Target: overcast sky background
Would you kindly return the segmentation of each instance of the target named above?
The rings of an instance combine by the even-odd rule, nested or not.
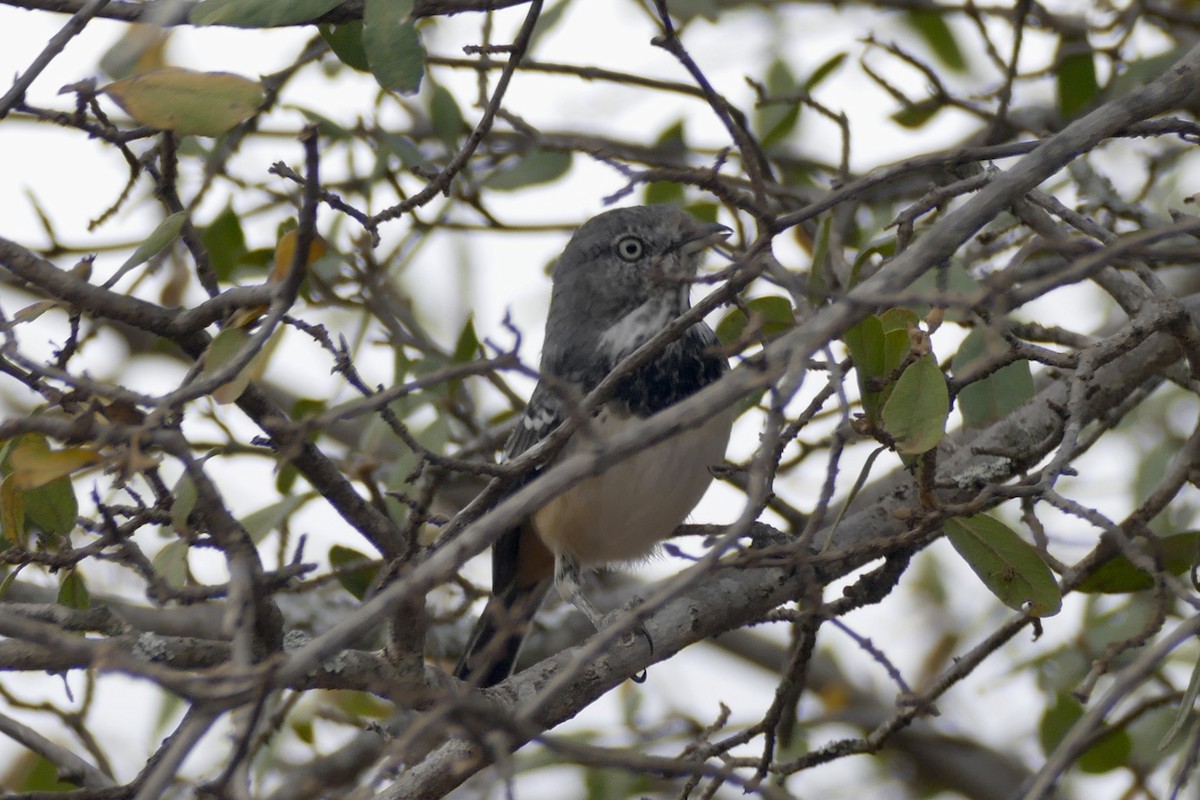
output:
[[[895,103],[854,67],[868,26],[879,22],[873,11],[796,6],[768,26],[761,12],[723,16],[719,28],[700,21],[687,28],[683,40],[717,89],[745,109],[753,104],[744,76],[760,76],[772,54],[782,49],[797,74],[805,75],[838,51],[852,54],[821,100],[851,116],[855,168],[865,168],[955,143],[970,129],[964,116],[948,111],[917,133],[888,122]],[[128,175],[124,163],[78,133],[10,119],[0,122],[0,234],[29,245],[44,242],[27,193],[32,191],[52,217],[61,241],[84,248],[139,241],[163,215],[140,184],[139,199],[93,235],[86,223],[110,205]],[[525,333],[523,357],[536,363],[549,288],[544,269],[567,241],[564,233],[535,235],[433,236],[404,282],[420,309],[438,309],[426,319],[449,345],[470,312],[481,335],[507,341],[500,323],[507,312]],[[536,127],[638,137],[649,143],[671,122],[686,117],[689,142],[726,145],[724,133],[705,106],[695,99],[616,90],[604,84],[518,73],[504,104]],[[656,32],[649,18],[627,3],[600,3],[575,1],[566,18],[532,55],[540,60],[592,65],[686,82],[684,72],[666,52],[648,44]],[[665,707],[687,709],[701,720],[716,717],[718,700],[732,707],[735,721],[760,716],[776,683],[773,676],[757,673],[710,648],[696,648],[649,671],[649,681],[635,690],[644,697],[644,719],[655,719]],[[312,35],[311,30],[258,31],[180,28],[172,37],[168,58],[175,65],[256,76],[286,67]],[[1008,743],[1012,730],[1030,726],[1032,687],[1028,674],[1013,680],[995,658],[947,697],[937,724],[947,731],[983,729],[982,739]],[[551,186],[496,199],[493,208],[504,221],[578,223],[602,209],[602,198],[625,184],[610,167],[577,157],[570,177]],[[129,777],[155,742],[156,694],[119,675],[104,675],[96,718],[109,720],[106,747],[115,759],[119,780]],[[295,129],[300,115],[287,105],[301,104],[345,124],[375,112],[373,79],[344,70],[334,82],[310,65],[263,124],[264,129]],[[847,621],[887,652],[903,670],[914,670],[928,648],[930,627],[914,600],[893,596],[881,606],[854,613]],[[58,95],[59,87],[96,75],[99,59],[126,27],[96,19],[35,82],[27,98],[33,105],[69,109],[72,97]],[[22,72],[67,18],[0,7],[0,78]],[[87,353],[93,377],[116,377],[142,391],[166,390],[183,375],[175,363],[144,360],[129,368],[119,344],[111,342]],[[965,586],[956,605],[985,631],[1006,614],[956,558],[938,558],[948,586]],[[312,396],[328,396],[340,382],[328,373],[326,358],[290,336],[267,373],[282,377],[311,362]],[[437,19],[423,30],[430,53],[455,56],[478,39],[480,17],[468,14]],[[808,797],[846,796],[861,763],[850,759],[802,774],[796,780]],[[1095,452],[1088,459],[1090,482],[1103,473],[1101,509],[1118,516],[1129,500],[1119,492],[1127,479],[1118,460]],[[834,161],[840,145],[835,127],[806,112],[796,143],[800,151]],[[355,544],[336,515],[315,506],[304,519],[314,558],[335,542]],[[624,686],[560,729],[602,728],[618,721]],[[247,147],[237,160],[260,160],[262,175],[275,159],[296,163],[302,152],[294,141],[279,139]],[[521,799],[563,797],[562,778],[577,779],[577,769],[546,771],[521,783]],[[698,521],[728,521],[737,514],[740,496],[717,487],[693,516]],[[61,679],[19,673],[0,677],[28,699],[33,685],[58,704],[64,703]],[[472,123],[475,74],[438,68],[433,76],[454,91]],[[1087,306],[1088,290],[1071,290],[1044,302],[1101,320],[1103,310]],[[389,381],[391,359],[379,348],[361,364],[372,383]],[[271,245],[278,219],[262,219],[260,228],[244,222],[251,248]],[[757,429],[745,420],[735,435],[731,457],[745,456],[755,447]],[[808,258],[784,236],[776,252],[786,267],[804,268]],[[100,281],[123,263],[126,253],[101,253],[93,280]],[[196,216],[203,225],[225,205],[228,193],[214,192]],[[250,491],[230,501],[239,514],[263,506],[262,492]],[[525,11],[499,13],[496,40],[503,42]],[[675,573],[680,563],[665,559],[637,569],[648,577]],[[219,728],[197,758],[220,759],[225,747]],[[918,76],[889,76],[916,95],[924,83]],[[27,403],[11,385],[0,384],[0,402]],[[1045,59],[1048,44],[1030,38],[1027,59]],[[403,219],[385,228],[385,251],[406,227]],[[915,49],[921,49],[905,31],[874,29],[881,38],[903,38]],[[329,727],[321,749],[327,753],[346,730]],[[824,474],[812,470],[790,479],[816,487]],[[19,749],[0,737],[0,765]],[[879,669],[875,675],[855,673],[855,682],[887,682]],[[1142,45],[1149,55],[1162,45],[1148,30]],[[13,714],[45,731],[44,715]],[[8,315],[22,306],[10,296],[0,298]],[[246,211],[256,200],[234,196],[234,208]],[[865,448],[842,469],[845,477],[868,452]],[[322,207],[320,228],[328,231],[333,213]],[[853,664],[868,660],[841,641]],[[1026,756],[1035,761],[1041,753],[1032,739]],[[223,566],[214,558],[212,579],[221,580]],[[92,586],[93,591],[121,592],[121,586]],[[1047,307],[1033,305],[1024,312],[1034,318]],[[68,679],[77,694],[83,682],[75,674]],[[22,342],[37,343],[36,333],[22,332]],[[325,177],[336,174],[337,163],[325,163]],[[1078,608],[1068,603],[1063,628]],[[1081,532],[1080,544],[1093,542],[1093,533]],[[984,703],[990,711],[985,721],[976,716]],[[184,771],[204,769],[192,758]],[[871,797],[889,797],[886,785]],[[940,542],[928,559],[949,546]]]

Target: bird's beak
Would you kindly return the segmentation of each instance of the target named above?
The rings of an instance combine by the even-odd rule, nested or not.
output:
[[[684,231],[678,248],[681,254],[685,256],[696,254],[713,246],[726,239],[732,234],[732,230],[726,226],[716,223],[698,223],[687,227]]]

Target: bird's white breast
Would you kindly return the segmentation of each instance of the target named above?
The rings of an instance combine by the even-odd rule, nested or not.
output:
[[[712,480],[710,467],[721,464],[728,441],[733,414],[729,411],[633,455],[600,474],[584,480],[533,514],[534,528],[550,550],[568,554],[583,565],[643,559],[684,520],[699,501]],[[605,440],[638,420],[602,412],[594,421],[593,431],[576,433],[566,447],[566,456],[586,450],[589,441]]]

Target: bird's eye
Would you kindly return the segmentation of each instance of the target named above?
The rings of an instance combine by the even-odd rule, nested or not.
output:
[[[616,247],[617,252],[620,258],[628,262],[633,262],[639,260],[643,255],[645,247],[641,239],[634,236],[625,236],[618,241]]]

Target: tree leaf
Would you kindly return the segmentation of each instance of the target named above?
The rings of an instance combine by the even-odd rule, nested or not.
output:
[[[209,377],[221,371],[225,365],[234,361],[250,338],[250,334],[242,327],[227,327],[219,332],[210,343],[202,358],[201,377]],[[227,404],[235,402],[248,385],[250,379],[247,369],[242,369],[237,375],[214,391],[213,395],[219,404]]]
[[[34,525],[46,536],[54,538],[68,535],[74,529],[78,513],[78,503],[70,478],[63,477],[24,492],[25,519]]]
[[[1178,706],[1176,714],[1171,726],[1163,736],[1158,745],[1160,751],[1166,751],[1189,726],[1195,715],[1196,702],[1200,692],[1200,660],[1193,667],[1188,686]]]
[[[247,515],[241,521],[242,526],[250,536],[252,541],[258,544],[270,533],[281,529],[288,519],[312,497],[308,495],[289,495],[274,503]]]
[[[378,572],[379,566],[363,553],[340,545],[333,545],[329,552],[329,560],[332,567],[339,571],[337,578],[339,582],[347,591],[358,599],[363,600]]]
[[[955,72],[965,72],[967,68],[966,59],[951,29],[945,20],[945,12],[932,9],[912,9],[905,13],[904,20],[921,38],[944,66]]]
[[[549,183],[555,181],[570,169],[572,158],[571,153],[536,149],[526,154],[512,167],[493,174],[484,181],[484,185],[491,189],[499,191],[511,191],[534,185]]]
[[[107,94],[138,123],[162,130],[173,131],[181,135],[218,136],[254,115],[262,105],[265,97],[261,83],[234,74],[222,72],[200,72],[177,67],[166,67],[109,84],[102,91]]]
[[[122,273],[147,261],[162,252],[174,242],[179,236],[187,214],[181,211],[170,215],[157,225],[155,229],[134,251],[117,271]]]
[[[1033,397],[1035,389],[1028,361],[1021,360],[1006,365],[985,378],[963,387],[955,397],[966,428],[983,428],[1003,418]],[[1004,342],[984,328],[976,328],[969,333],[960,346],[952,362],[951,368],[956,377],[1007,348]]]
[[[825,61],[814,70],[812,74],[805,83],[804,89],[810,92],[817,88],[825,79],[840,67],[847,57],[847,52],[839,52]]]
[[[1115,729],[1103,734],[1095,743],[1080,755],[1077,762],[1081,770],[1095,775],[1126,767],[1132,751],[1132,739],[1125,729]],[[1049,756],[1084,713],[1084,707],[1066,692],[1057,694],[1055,704],[1044,713],[1039,726],[1039,738],[1044,752]]]
[[[1021,611],[1028,602],[1032,614],[1039,617],[1055,615],[1061,608],[1061,594],[1053,574],[1034,547],[1020,537],[1005,524],[986,514],[970,517],[949,519],[945,525],[945,531],[950,543],[992,593],[1008,607]]]
[[[17,487],[22,490],[34,489],[66,476],[77,470],[101,462],[102,458],[94,449],[78,447],[52,450],[45,438],[37,434],[26,434],[11,452],[9,460],[12,476]]]
[[[919,358],[907,367],[897,381],[882,410],[881,418],[882,428],[894,439],[897,452],[907,455],[921,454],[935,447],[944,434],[949,411],[949,397],[944,375],[933,357],[927,355]]]
[[[173,499],[170,511],[172,529],[181,536],[189,535],[191,529],[189,522],[189,517],[197,502],[198,498],[196,486],[188,473],[184,471],[170,492]]]
[[[23,548],[27,543],[25,520],[25,495],[16,485],[12,475],[4,475],[0,483],[0,529],[5,537],[14,545]]]
[[[1097,80],[1094,53],[1085,36],[1063,36],[1060,43],[1056,61],[1055,77],[1060,118],[1065,121],[1073,119],[1092,105],[1099,93],[1099,85]]]
[[[219,25],[248,28],[258,28],[290,26],[312,21],[340,5],[342,0],[204,0],[189,10],[188,19],[194,25]]]
[[[300,398],[292,406],[289,417],[294,423],[301,423],[307,418],[325,411],[326,405],[325,401],[309,398]],[[282,495],[288,494],[292,489],[299,475],[299,471],[293,463],[289,461],[280,468],[275,483],[277,491]],[[310,430],[305,439],[310,442],[315,441],[319,432],[315,430]]]
[[[476,333],[473,322],[473,317],[468,316],[457,340],[451,359],[453,363],[466,363],[475,359],[479,354],[481,346]]]
[[[928,98],[905,106],[891,115],[891,119],[902,127],[910,129],[920,128],[936,115],[944,106],[943,102],[936,98]]]
[[[529,41],[528,52],[534,52],[541,38],[558,25],[572,0],[561,0],[550,7],[545,9],[539,14]]]
[[[245,237],[239,220],[231,205],[227,205],[200,234],[202,242],[209,257],[210,263],[218,279],[222,281],[230,281],[241,258],[247,251]]]
[[[442,141],[451,149],[456,148],[467,127],[462,113],[452,93],[443,86],[437,85],[432,88],[430,100],[430,119],[434,130]]]
[[[755,128],[758,133],[761,146],[767,148],[786,138],[795,128],[800,116],[800,102],[772,103],[755,108]],[[765,86],[769,97],[785,97],[797,94],[798,84],[785,60],[776,58],[768,67]]]
[[[364,72],[370,72],[369,61],[363,43],[363,23],[360,19],[343,23],[318,25],[318,29],[323,39],[340,61],[354,69]]]
[[[663,204],[670,205],[681,205],[685,199],[685,190],[681,184],[671,181],[652,181],[645,184],[644,197],[644,202],[649,205]]]
[[[881,389],[873,386],[873,382],[881,379],[886,376],[884,348],[884,337],[882,324],[879,318],[873,315],[869,315],[846,331],[843,337],[856,371],[864,412],[868,420],[874,424],[879,422],[879,411],[881,404]]]
[[[1124,554],[1120,554],[1101,566],[1077,587],[1077,591],[1088,593],[1121,594],[1152,589],[1156,583],[1151,575],[1135,566]],[[1163,568],[1172,574],[1179,575],[1192,568],[1200,559],[1200,532],[1192,531],[1159,538]]]
[[[770,295],[754,298],[745,302],[746,308],[761,327],[761,331],[766,338],[770,339],[794,326],[795,320],[791,303],[786,297]],[[734,307],[718,324],[716,330],[717,335],[722,344],[729,345],[739,340],[750,321],[743,309]]]
[[[363,44],[371,71],[382,87],[405,94],[415,93],[419,88],[424,75],[424,64],[426,53],[411,16],[413,0],[367,0],[363,15]]]
[[[56,602],[68,608],[79,610],[85,610],[91,607],[90,597],[82,577],[78,570],[70,569],[65,571],[61,580]]]
[[[170,586],[176,588],[182,588],[188,584],[188,554],[189,548],[187,542],[181,539],[177,539],[168,543],[159,550],[152,559],[152,565],[160,577]]]

